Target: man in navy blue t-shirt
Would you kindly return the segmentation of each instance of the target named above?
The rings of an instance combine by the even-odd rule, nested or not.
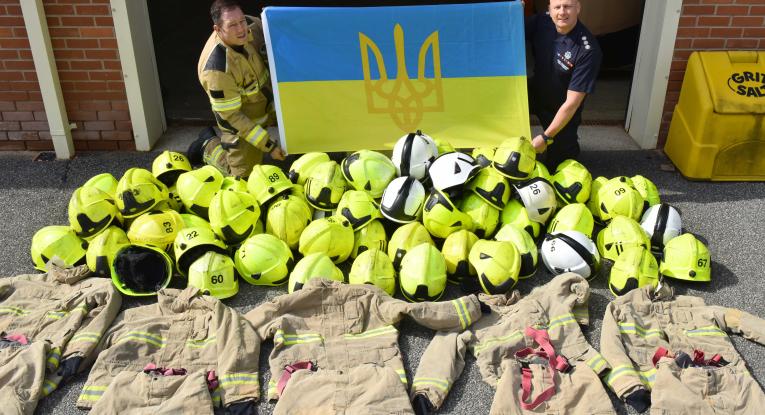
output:
[[[530,90],[531,110],[539,119],[544,129],[543,133],[534,137],[532,142],[537,152],[546,154],[539,157],[552,172],[561,161],[570,158],[574,158],[579,154],[578,129],[581,122],[581,114],[585,97],[593,92],[602,57],[602,52],[594,36],[577,18],[581,8],[579,0],[550,0],[548,12],[527,17],[525,21],[525,38],[530,42],[535,64],[534,75],[529,82]]]

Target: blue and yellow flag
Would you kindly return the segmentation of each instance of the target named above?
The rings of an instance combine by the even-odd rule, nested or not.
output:
[[[522,5],[518,2],[448,5],[338,8],[298,7],[267,7],[262,14],[274,86],[280,132],[284,146],[291,153],[314,151],[346,151],[362,149],[390,149],[398,138],[407,133],[418,130],[459,147],[495,146],[505,138],[530,134],[525,65],[525,54]]]

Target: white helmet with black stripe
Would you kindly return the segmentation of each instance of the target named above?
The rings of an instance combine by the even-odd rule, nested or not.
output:
[[[380,209],[383,216],[388,219],[397,223],[406,223],[413,222],[419,219],[426,196],[424,186],[417,180],[413,177],[407,176],[397,178],[390,182],[383,193],[380,205]]]
[[[416,133],[410,133],[400,138],[393,147],[392,160],[397,169],[397,172],[400,177],[411,176],[419,180],[425,179],[428,173],[428,169],[438,155],[437,145],[432,138],[418,130]]]
[[[600,268],[600,255],[594,242],[582,233],[577,231],[564,231],[546,235],[541,247],[540,252],[543,262],[549,271],[555,275],[561,274],[567,272],[573,272],[587,279],[595,277]]]
[[[460,190],[463,185],[479,173],[480,167],[470,155],[459,152],[450,152],[438,156],[430,166],[428,171],[434,188],[441,191],[448,192]]]
[[[672,239],[678,236],[682,233],[682,223],[681,216],[678,210],[666,203],[656,204],[647,209],[641,220],[641,226],[650,237],[652,247],[662,248]]]

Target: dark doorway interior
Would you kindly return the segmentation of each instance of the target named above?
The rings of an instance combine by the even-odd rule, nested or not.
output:
[[[148,2],[155,51],[166,117],[170,123],[195,124],[205,124],[213,122],[207,97],[199,85],[196,70],[200,52],[212,30],[208,9],[211,1],[190,2],[186,0],[157,0]],[[640,29],[639,23],[614,32],[597,35],[604,52],[604,60],[596,91],[588,100],[584,115],[584,121],[591,124],[606,123],[617,124],[623,122],[625,118]],[[242,1],[245,13],[258,16],[265,5],[282,6],[370,6],[395,5],[434,4],[427,1],[386,0],[382,1],[313,1],[273,0],[269,1]],[[460,0],[445,0],[438,3],[465,3],[470,1]],[[642,5],[638,11],[642,17]],[[637,15],[634,20],[641,21]],[[527,6],[533,3],[527,0]]]

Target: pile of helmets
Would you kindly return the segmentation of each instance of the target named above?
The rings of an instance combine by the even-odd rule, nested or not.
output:
[[[497,148],[475,148],[470,155],[418,131],[399,138],[390,156],[371,150],[354,151],[338,162],[325,153],[311,152],[299,156],[286,172],[274,165],[256,165],[247,179],[225,176],[212,165],[194,169],[183,154],[165,151],[154,160],[151,170],[131,167],[119,180],[108,173],[98,174],[73,192],[68,208],[69,226],[45,226],[34,235],[31,249],[34,266],[43,272],[54,255],[70,265],[85,263],[95,274],[112,279],[118,290],[127,295],[154,295],[177,275],[206,293],[223,299],[237,294],[240,280],[255,285],[286,286],[289,292],[301,289],[309,280],[320,277],[342,282],[375,285],[392,296],[398,291],[409,301],[436,301],[443,295],[448,281],[459,285],[465,290],[494,294],[508,292],[519,280],[534,276],[541,261],[551,273],[575,272],[589,279],[598,273],[602,259],[612,260],[610,289],[618,294],[637,286],[656,283],[658,275],[693,280],[709,280],[709,251],[691,234],[682,234],[678,210],[660,202],[656,186],[643,176],[592,179],[588,170],[577,161],[567,160],[552,174],[538,161],[529,139],[517,136],[503,141]],[[661,265],[652,255],[663,248]]]

